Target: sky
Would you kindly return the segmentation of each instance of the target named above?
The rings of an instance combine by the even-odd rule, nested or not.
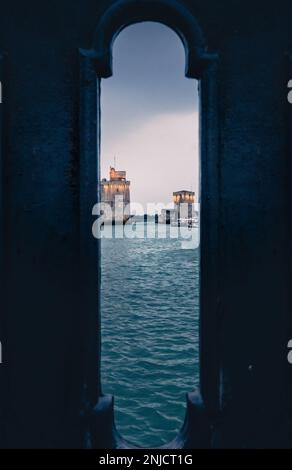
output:
[[[127,177],[131,182],[131,201],[142,203],[145,207],[148,202],[171,203],[172,193],[183,189],[195,191],[197,197],[199,188],[198,129],[198,86],[197,81],[185,78],[185,52],[181,41],[174,31],[161,24],[149,22],[128,26],[116,38],[113,49],[113,76],[102,80],[101,87],[101,176],[108,178],[109,166],[116,162],[116,170],[127,170]]]

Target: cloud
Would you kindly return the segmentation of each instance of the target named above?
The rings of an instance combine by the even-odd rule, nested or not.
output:
[[[114,163],[114,156],[117,156],[117,168],[127,170],[127,176],[131,181],[131,201],[145,204],[149,202],[162,202],[167,203],[171,201],[173,191],[184,189],[193,190],[198,194],[199,168],[198,145],[198,112],[170,113],[157,115],[136,127],[132,126],[131,130],[114,138],[104,140],[102,135],[101,158],[103,177],[108,177],[109,166]]]
[[[120,134],[127,132],[134,126],[142,125],[144,121],[162,114],[181,113],[190,113],[198,109],[197,81],[185,78],[185,52],[181,41],[173,30],[158,23],[147,22],[128,27],[122,31],[114,43],[113,54],[113,76],[107,79],[103,79],[101,85],[101,101],[103,132],[106,139],[115,138]]]

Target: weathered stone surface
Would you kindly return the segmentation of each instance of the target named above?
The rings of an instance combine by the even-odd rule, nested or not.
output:
[[[95,327],[95,316],[80,303],[79,275],[80,261],[79,256],[80,135],[79,122],[79,48],[90,49],[101,13],[113,2],[102,0],[52,0],[48,2],[12,0],[2,3],[0,19],[0,52],[5,54],[3,77],[3,121],[4,137],[1,147],[3,214],[2,238],[4,257],[1,312],[1,339],[5,353],[5,364],[0,367],[1,392],[0,447],[81,447],[84,441],[79,411],[83,408],[83,378],[92,376],[95,357],[94,344],[90,350],[92,361],[88,372],[85,359],[88,325]],[[216,416],[213,445],[219,447],[289,447],[292,442],[292,370],[287,361],[287,342],[292,338],[290,265],[291,261],[291,245],[288,220],[291,216],[291,116],[287,101],[287,82],[292,76],[292,66],[289,73],[287,53],[292,51],[291,2],[283,0],[275,2],[231,0],[187,0],[186,4],[200,25],[210,51],[219,53],[219,84],[220,236],[220,317],[216,326],[221,367],[222,389],[220,417]],[[97,386],[93,377],[91,387]]]

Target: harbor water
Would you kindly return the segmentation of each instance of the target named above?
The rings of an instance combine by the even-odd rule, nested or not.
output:
[[[199,322],[199,228],[181,228],[183,237],[173,239],[168,232],[169,227],[147,223],[137,222],[135,226],[135,237],[105,238],[101,240],[102,260],[101,317],[102,327],[102,383],[103,393],[115,395],[115,420],[117,428],[124,438],[136,445],[143,447],[159,446],[172,440],[183,425],[186,401],[185,395],[198,385],[199,377],[199,353],[198,346]],[[159,236],[157,229],[166,233],[166,237]],[[191,240],[186,240],[187,235],[191,234]],[[189,234],[183,234],[183,230]]]

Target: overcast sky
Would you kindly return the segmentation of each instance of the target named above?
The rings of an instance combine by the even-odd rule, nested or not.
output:
[[[117,169],[127,171],[127,177],[131,182],[131,200],[146,205],[147,202],[172,202],[172,192],[183,189],[194,190],[198,195],[198,94],[196,81],[185,78],[185,53],[181,41],[173,31],[160,24],[148,22],[130,26],[121,32],[114,43],[113,56],[113,77],[102,80],[101,91],[101,169],[102,177],[108,177],[109,166],[114,164],[115,156]]]

